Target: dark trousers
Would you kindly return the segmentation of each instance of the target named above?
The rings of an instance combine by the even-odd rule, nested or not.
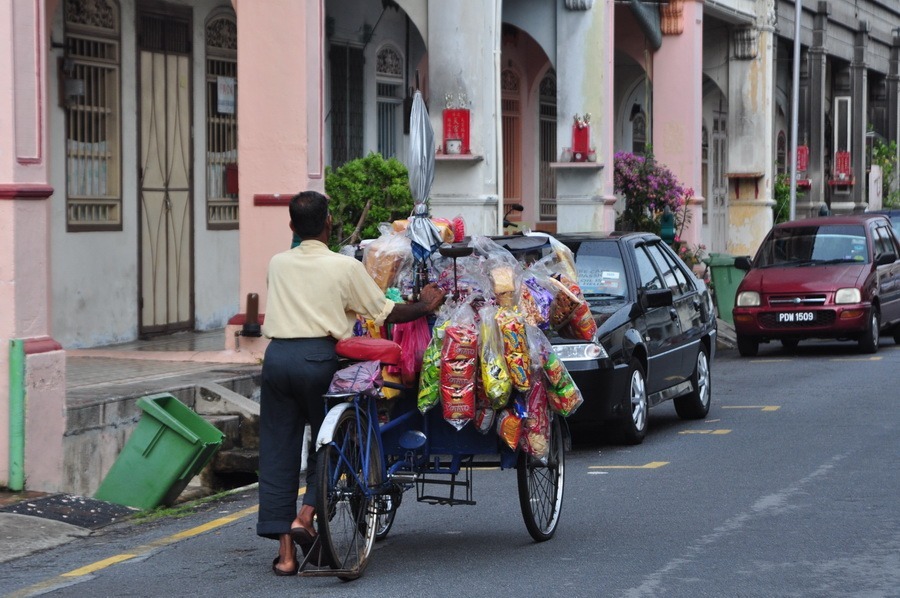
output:
[[[310,339],[272,339],[266,350],[261,375],[259,473],[259,503],[257,535],[277,539],[279,535],[289,533],[291,524],[297,515],[297,498],[299,492],[303,436],[306,423],[311,426],[311,442],[314,443],[325,414],[325,407],[322,395],[326,393],[337,367],[334,340],[329,338]],[[317,490],[315,447],[311,445],[307,465],[306,486],[302,504],[315,506]]]

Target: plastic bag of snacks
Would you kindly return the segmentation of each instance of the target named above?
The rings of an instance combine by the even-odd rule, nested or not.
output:
[[[524,272],[522,266],[509,251],[487,237],[479,236],[472,239],[471,244],[475,253],[482,260],[482,270],[486,278],[482,286],[486,291],[490,291],[493,295],[497,304],[504,307],[511,307],[515,305],[518,298],[518,291]]]
[[[548,403],[551,409],[565,417],[574,413],[583,402],[583,397],[568,371],[564,363],[553,349],[553,347],[544,334],[532,333],[529,329],[529,344],[532,360],[538,364],[547,381],[546,389]]]
[[[500,332],[504,357],[514,389],[524,392],[530,388],[529,379],[530,359],[527,341],[525,320],[517,308],[500,306],[495,317]]]
[[[573,280],[577,280],[577,273],[574,256],[571,250],[564,244],[551,235],[540,232],[535,233],[527,233],[525,234],[544,236],[548,237],[552,252],[539,260],[534,264],[546,268],[549,272],[562,274]]]
[[[399,271],[410,266],[413,260],[410,240],[406,235],[390,232],[390,225],[379,227],[382,233],[380,237],[374,240],[365,247],[363,253],[363,263],[368,273],[383,291],[390,287],[395,286],[395,280]]]
[[[417,399],[417,406],[421,413],[425,413],[437,404],[440,398],[440,372],[441,352],[445,330],[449,324],[449,320],[444,319],[441,323],[434,326],[432,339],[423,353],[422,367],[419,378],[419,387]]]
[[[549,453],[550,431],[550,416],[548,408],[548,398],[544,381],[541,377],[536,377],[527,396],[527,414],[522,423],[522,446],[527,453],[541,460],[545,461]]]
[[[423,316],[415,320],[408,322],[394,324],[391,332],[393,340],[399,344],[402,350],[401,363],[397,366],[389,366],[390,373],[395,375],[399,374],[404,384],[410,386],[414,384],[421,369],[424,352],[431,340],[432,333],[426,317]]]
[[[551,306],[549,327],[556,330],[561,328],[567,324],[580,302],[579,298],[573,293],[561,282],[555,278],[550,277],[548,280],[554,292],[554,298]]]
[[[525,315],[526,322],[531,325],[543,329],[548,329],[550,324],[550,311],[554,296],[552,292],[544,286],[549,284],[546,278],[531,272],[523,281],[519,304]],[[545,282],[541,284],[541,277]]]
[[[593,340],[597,332],[597,326],[589,305],[585,299],[579,286],[573,281],[562,275],[557,276],[560,283],[564,285],[572,294],[576,296],[579,302],[575,307],[568,321],[559,331],[562,337],[588,341]]]
[[[501,409],[507,404],[512,388],[512,383],[504,354],[496,319],[497,308],[493,306],[485,306],[479,311],[480,325],[480,381],[488,402],[493,409]]]
[[[469,304],[463,303],[455,310],[444,333],[440,362],[440,393],[444,419],[459,430],[475,417],[475,380],[477,371],[478,337],[474,312]]]

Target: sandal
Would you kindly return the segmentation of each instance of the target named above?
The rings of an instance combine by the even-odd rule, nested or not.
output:
[[[295,563],[292,571],[287,571],[280,569],[277,566],[280,560],[280,555],[275,557],[272,564],[272,569],[276,576],[294,576],[298,574],[299,568],[299,562],[295,556]]]

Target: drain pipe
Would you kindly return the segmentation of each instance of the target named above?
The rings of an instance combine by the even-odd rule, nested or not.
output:
[[[24,459],[25,437],[24,431],[25,417],[25,389],[24,385],[25,373],[25,355],[23,340],[10,340],[9,359],[9,473],[8,488],[16,493],[24,489]]]

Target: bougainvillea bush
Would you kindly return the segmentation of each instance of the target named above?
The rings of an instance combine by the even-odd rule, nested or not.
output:
[[[688,214],[686,203],[687,199],[693,196],[693,189],[684,187],[667,167],[657,162],[651,153],[645,156],[625,152],[621,152],[614,155],[614,190],[625,198],[625,208],[617,218],[616,227],[623,230],[647,231],[660,234],[660,220],[667,206],[674,214],[676,231],[682,231]]]

